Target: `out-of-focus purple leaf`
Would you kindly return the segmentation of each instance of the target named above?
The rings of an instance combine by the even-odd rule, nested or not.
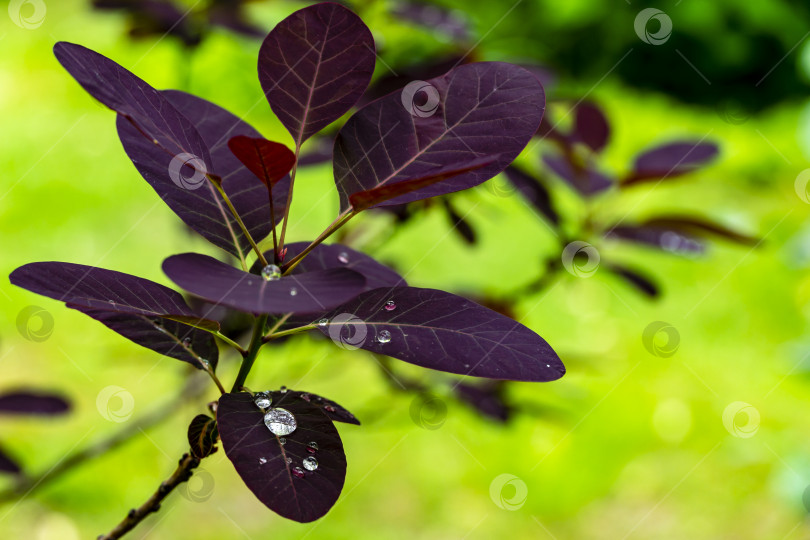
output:
[[[601,109],[593,103],[585,102],[577,106],[575,114],[573,137],[589,147],[595,152],[601,152],[608,142],[610,135],[610,127],[607,119]]]
[[[295,154],[284,145],[262,138],[256,138],[240,135],[232,138],[228,142],[228,146],[232,153],[264,184],[269,188],[275,185],[289,173],[295,163]]]
[[[543,162],[556,174],[564,180],[576,190],[583,195],[588,196],[592,196],[608,189],[613,185],[612,179],[600,172],[587,163],[581,166],[574,166],[565,156],[559,155],[543,155]]]
[[[699,218],[688,216],[658,216],[647,220],[642,223],[644,226],[666,228],[697,236],[703,236],[707,235],[716,236],[744,245],[755,245],[759,243],[760,239],[733,230],[722,225]]]
[[[336,502],[344,485],[347,463],[339,435],[331,420],[320,407],[289,392],[270,392],[271,408],[283,408],[294,416],[297,428],[293,432],[280,437],[271,432],[264,422],[264,412],[254,404],[254,398],[248,393],[229,393],[220,397],[217,412],[217,421],[224,450],[245,484],[263,504],[283,517],[300,522],[311,522],[325,515]],[[304,464],[314,458],[318,467],[311,471]]]
[[[499,62],[486,62],[459,66],[442,76],[425,81],[417,81],[364,107],[350,118],[340,131],[335,142],[334,157],[334,173],[343,211],[349,208],[351,194],[385,185],[424,177],[435,169],[453,164],[463,166],[475,160],[494,159],[492,164],[387,201],[382,205],[395,205],[445,194],[475,186],[496,175],[512,162],[536,132],[543,115],[545,99],[542,87],[535,77],[518,66]],[[421,94],[428,98],[420,105]]]
[[[202,36],[200,29],[194,24],[194,18],[190,17],[186,9],[181,10],[171,2],[155,0],[93,0],[93,7],[102,10],[119,10],[128,12],[131,17],[129,34],[134,38],[169,35],[179,38],[186,46],[193,47],[200,43]]]
[[[503,381],[487,381],[483,384],[479,384],[473,385],[460,382],[454,386],[454,390],[458,398],[474,408],[483,415],[493,419],[502,423],[506,423],[509,419],[512,412],[511,408],[503,401]]]
[[[335,341],[440,371],[487,378],[529,381],[552,381],[564,376],[565,369],[557,354],[539,335],[515,321],[466,299],[443,291],[408,287],[374,289],[363,294],[326,314],[328,321],[317,325],[317,329]]]
[[[216,451],[216,443],[218,439],[218,433],[216,420],[208,415],[200,414],[195,417],[190,423],[187,434],[191,452],[196,457],[201,459],[206,457]]]
[[[118,117],[118,132],[125,150],[143,177],[174,212],[190,227],[217,246],[237,257],[250,251],[250,244],[215,188],[204,178],[175,167],[170,169],[174,158],[154,145],[124,118]],[[255,241],[259,242],[271,232],[270,213],[265,185],[232,154],[227,144],[229,139],[240,135],[260,139],[260,134],[249,125],[217,105],[187,93],[171,90],[160,92],[202,135],[204,144],[210,149],[211,171],[222,179],[222,185]],[[274,205],[278,220],[283,216],[289,187],[289,177],[285,177],[273,190]]]
[[[302,167],[316,165],[332,161],[332,151],[334,144],[333,137],[328,137],[320,135],[310,140],[307,146],[307,152],[299,156],[297,167]]]
[[[186,291],[211,302],[231,307],[237,310],[254,313],[309,313],[327,310],[352,298],[361,292],[365,285],[365,279],[360,273],[344,268],[340,268],[289,275],[273,280],[268,280],[259,275],[248,273],[208,256],[192,253],[170,256],[163,262],[163,270],[169,278]]]
[[[669,179],[688,173],[705,166],[717,156],[719,152],[718,146],[714,143],[698,142],[675,142],[656,147],[641,154],[636,158],[633,169],[628,176],[621,182],[621,186],[629,186],[647,181]]]
[[[21,470],[20,466],[0,447],[0,472],[14,474],[19,474]]]
[[[222,27],[234,32],[248,37],[263,38],[267,32],[248,21],[243,13],[242,6],[232,0],[220,0],[212,3],[208,10],[208,20],[210,24]]]
[[[675,253],[685,253],[700,254],[704,252],[705,245],[693,236],[665,227],[651,227],[640,225],[622,225],[609,228],[607,236],[644,244]]]
[[[56,415],[63,414],[69,411],[70,407],[69,403],[61,397],[54,395],[28,391],[17,391],[0,394],[0,414],[31,415]]]
[[[80,311],[103,323],[109,328],[136,343],[159,353],[191,364],[202,369],[201,358],[215,367],[218,359],[218,349],[213,337],[209,332],[195,328],[186,323],[214,329],[218,327],[217,323],[200,316],[190,309],[179,293],[157,283],[120,272],[70,263],[52,262],[40,262],[25,265],[13,271],[10,276],[11,283],[25,289],[66,303],[67,307]]]
[[[392,9],[391,14],[407,22],[412,23],[443,35],[454,41],[465,41],[470,39],[470,31],[468,23],[462,12],[449,10],[435,4],[398,1]]]
[[[505,175],[519,193],[550,222],[554,225],[559,225],[559,216],[553,206],[549,192],[540,180],[523,172],[523,171],[511,165],[504,170]]]
[[[259,52],[259,79],[272,110],[291,134],[297,148],[311,136],[342,116],[358,101],[370,82],[376,60],[374,39],[368,28],[357,15],[343,6],[332,3],[319,3],[297,11],[279,23],[266,37]]]
[[[475,245],[477,242],[477,234],[472,226],[462,215],[458,213],[449,200],[445,198],[442,202],[453,229],[468,245]]]
[[[627,283],[643,294],[651,298],[656,298],[660,295],[660,291],[656,283],[646,276],[635,270],[622,265],[612,264],[607,264],[606,268],[621,278]]]

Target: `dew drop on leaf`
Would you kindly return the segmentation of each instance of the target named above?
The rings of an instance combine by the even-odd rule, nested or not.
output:
[[[325,326],[328,324],[329,320],[325,318],[323,318],[318,321],[318,326],[324,327]]]
[[[309,402],[311,401],[311,397],[310,394],[306,393],[302,393],[299,397],[305,401]]]
[[[388,300],[384,306],[385,311],[392,311],[397,308],[396,307],[396,303],[392,300]]]
[[[290,296],[296,296],[298,292],[298,291],[296,287],[292,287],[289,292]]]
[[[265,393],[257,393],[255,396],[254,402],[256,406],[262,409],[265,409],[271,406],[272,401],[269,396]]]
[[[340,252],[338,256],[339,263],[340,262],[346,265],[349,261],[349,256],[347,252]]]
[[[190,346],[192,341],[190,337],[187,337],[183,339],[183,344],[185,347],[189,347]]]
[[[265,414],[264,419],[265,424],[272,433],[277,436],[283,436],[288,435],[296,430],[297,426],[297,423],[295,418],[291,412],[283,408],[272,408]]]
[[[292,474],[298,478],[304,478],[305,474],[303,470],[299,467],[295,467],[291,470]]]
[[[266,464],[267,463],[267,459],[263,457],[259,458],[259,464],[262,465]]]
[[[309,442],[307,445],[307,451],[310,453],[314,454],[318,449],[318,445],[317,443],[313,441],[314,442]]]
[[[279,267],[273,264],[269,264],[262,269],[261,274],[265,281],[275,281],[281,278],[281,271]]]
[[[310,471],[315,471],[318,467],[318,462],[316,458],[312,456],[309,456],[303,459],[303,467]]]
[[[326,411],[334,413],[336,410],[334,406],[330,405],[325,405],[324,408]]]
[[[387,330],[383,330],[378,333],[376,338],[377,342],[382,343],[387,343],[391,341],[391,333]]]
[[[292,463],[292,458],[288,457],[286,458],[286,462],[288,465]]]
[[[279,440],[279,442],[282,446],[286,444],[286,438],[282,437],[280,437]]]
[[[287,393],[288,390],[286,386],[281,386],[280,388],[280,392],[283,393]]]

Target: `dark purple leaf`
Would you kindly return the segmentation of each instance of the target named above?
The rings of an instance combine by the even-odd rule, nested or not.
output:
[[[464,41],[470,39],[470,31],[467,20],[463,16],[463,12],[455,10],[451,11],[434,3],[416,3],[399,1],[394,6],[390,13],[405,21],[418,25],[446,36],[450,39],[456,41]]]
[[[555,352],[539,335],[515,321],[466,299],[443,291],[408,287],[374,289],[333,310],[325,316],[330,322],[316,326],[320,331],[337,342],[392,357],[425,367],[447,372],[487,378],[529,381],[552,381],[564,376],[565,368]]]
[[[549,192],[539,179],[537,179],[510,165],[504,171],[505,175],[515,188],[525,199],[554,225],[559,225],[559,216],[553,206]]]
[[[442,76],[425,82],[419,81],[369,104],[351,117],[339,132],[334,148],[334,172],[343,211],[350,207],[349,197],[355,193],[372,189],[379,186],[423,177],[439,167],[469,165],[473,160],[492,159],[492,164],[385,202],[384,205],[395,205],[466,189],[482,183],[504,169],[522,150],[536,131],[542,118],[545,101],[544,91],[536,78],[520,67],[500,62],[461,65]],[[422,94],[428,98],[424,103],[418,102]]]
[[[66,413],[70,408],[69,402],[58,396],[27,391],[19,391],[17,392],[0,394],[0,414],[57,415]]]
[[[333,3],[320,3],[297,11],[279,23],[266,37],[259,52],[259,79],[272,110],[291,134],[297,149],[308,138],[339,118],[355,104],[368,86],[375,66],[375,46],[372,34],[360,18],[347,8]]]
[[[396,66],[396,73],[387,73],[375,80],[358,103],[358,106],[363,106],[375,100],[401,89],[411,82],[431,79],[443,75],[458,65],[466,63],[470,55],[463,57],[454,55],[447,58],[437,59],[431,59],[427,62],[422,62],[402,67]]]
[[[607,236],[644,244],[675,253],[690,253],[699,254],[704,252],[705,246],[696,237],[665,227],[654,227],[630,225],[612,227],[607,231]]]
[[[317,405],[289,393],[271,392],[272,408],[284,408],[294,416],[297,426],[294,432],[283,436],[284,443],[264,424],[264,413],[255,405],[252,395],[246,392],[225,394],[218,400],[217,421],[224,450],[245,484],[263,504],[283,517],[300,522],[311,522],[325,515],[336,502],[344,485],[347,463],[339,435],[332,422]],[[315,471],[304,468],[304,459],[313,458],[318,462]]]
[[[597,153],[602,151],[608,142],[610,135],[610,127],[607,119],[601,109],[592,103],[584,102],[577,106],[575,114],[575,123],[573,135],[576,139],[588,146],[592,150]]]
[[[11,283],[41,295],[65,302],[69,308],[78,310],[101,322],[118,333],[138,344],[170,357],[190,363],[201,369],[200,359],[206,359],[212,366],[217,366],[218,350],[212,334],[179,321],[214,329],[219,326],[214,322],[199,316],[190,309],[179,293],[157,283],[120,272],[70,263],[52,262],[41,262],[25,265],[13,271],[10,276]]]
[[[143,177],[165,202],[187,225],[217,246],[238,257],[250,250],[250,244],[212,184],[190,171],[177,170],[176,164],[170,173],[173,158],[146,139],[124,118],[118,117],[118,132],[125,150]],[[265,186],[232,154],[227,144],[229,139],[240,135],[257,138],[262,136],[249,125],[222,108],[205,100],[180,91],[163,91],[162,95],[202,134],[203,141],[210,150],[211,170],[222,179],[222,185],[255,241],[259,242],[271,232],[270,213]],[[289,188],[289,178],[284,178],[273,191],[277,220],[283,215]]]
[[[702,219],[689,216],[661,216],[645,220],[642,225],[652,227],[660,227],[667,228],[692,235],[701,236],[708,235],[717,236],[738,243],[746,245],[757,245],[760,241],[758,238],[740,233],[719,224]]]
[[[658,286],[649,278],[635,270],[621,265],[614,264],[610,264],[606,266],[608,270],[612,272],[621,278],[626,282],[642,293],[651,298],[657,298],[660,293]]]
[[[7,454],[1,447],[0,449],[0,472],[8,473],[13,474],[19,474],[21,470],[20,466],[10,457]]]
[[[457,212],[448,199],[444,199],[443,204],[453,230],[457,232],[466,243],[470,245],[475,245],[477,242],[477,236],[475,230],[467,220],[462,215]]]
[[[242,11],[242,6],[232,0],[225,0],[225,2],[215,2],[209,7],[208,14],[208,21],[213,25],[220,26],[236,33],[249,37],[260,38],[264,37],[266,32],[248,21]]]
[[[544,163],[554,172],[580,193],[586,196],[591,196],[599,193],[611,187],[614,183],[609,177],[598,171],[589,164],[577,165],[573,165],[570,160],[564,156],[558,155],[545,155],[543,158]]]
[[[334,142],[333,137],[319,136],[311,140],[307,146],[307,152],[299,156],[297,167],[300,167],[316,165],[329,162],[331,164]]]
[[[191,452],[194,456],[201,459],[206,457],[216,451],[216,444],[219,437],[217,427],[216,420],[205,414],[199,414],[190,423],[187,434]]]
[[[262,138],[255,138],[241,135],[231,138],[228,142],[228,146],[232,153],[264,184],[269,188],[275,185],[289,173],[295,163],[295,154],[288,149],[285,145]]]
[[[307,313],[323,311],[347,301],[361,292],[365,285],[365,279],[357,272],[344,268],[340,268],[285,276],[275,280],[266,280],[261,276],[242,271],[211,257],[193,253],[170,256],[163,262],[163,269],[167,276],[179,286],[192,294],[214,303],[228,306],[241,311],[256,313]]]
[[[93,0],[93,7],[102,10],[119,10],[128,12],[130,16],[130,35],[135,39],[150,36],[159,36],[170,35],[178,38],[187,46],[191,47],[199,44],[202,38],[200,30],[194,23],[194,18],[188,15],[188,9],[180,9],[170,2],[157,0]]]
[[[360,421],[349,411],[340,405],[333,401],[312,393],[306,392],[287,390],[291,397],[297,397],[313,404],[321,409],[323,413],[333,421],[337,421],[356,425],[360,425]]]
[[[422,177],[384,184],[365,191],[356,192],[350,195],[349,200],[353,210],[357,212],[380,205],[395,198],[401,198],[418,190],[424,191],[428,188],[442,182],[460,175],[481,169],[493,163],[496,159],[488,158],[470,160],[466,165],[456,164],[435,168],[425,172]]]
[[[483,415],[503,423],[507,422],[511,415],[511,408],[503,401],[503,381],[487,381],[483,384],[479,384],[473,385],[460,382],[454,386],[454,390],[459,399],[465,402],[474,408]]]
[[[719,150],[716,144],[701,142],[675,142],[660,146],[644,152],[637,157],[632,171],[627,178],[621,182],[624,187],[647,181],[672,178],[691,172],[706,165],[718,155]]]

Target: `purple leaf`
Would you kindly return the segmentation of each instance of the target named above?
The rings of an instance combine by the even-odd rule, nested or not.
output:
[[[163,269],[167,276],[179,286],[192,294],[214,303],[228,306],[241,311],[256,313],[307,313],[324,311],[349,300],[361,292],[365,285],[365,280],[361,274],[345,268],[340,268],[285,276],[274,280],[268,280],[259,275],[248,273],[208,256],[192,253],[170,256],[163,262]]]
[[[477,235],[474,228],[472,226],[462,215],[458,213],[446,197],[443,201],[443,205],[452,226],[453,230],[457,232],[466,243],[470,245],[475,245],[477,242]]]
[[[386,355],[421,366],[447,372],[486,378],[528,381],[553,381],[563,376],[565,368],[555,352],[539,335],[517,322],[469,300],[443,291],[408,287],[376,289],[362,294],[327,314],[328,323],[318,325],[317,329],[345,347],[361,348],[376,353]]]
[[[559,176],[580,193],[586,196],[591,196],[608,189],[613,185],[613,181],[607,176],[598,171],[589,164],[579,165],[572,164],[571,161],[564,156],[556,155],[545,155],[542,160],[553,172]]]
[[[453,40],[464,41],[470,39],[470,32],[468,21],[460,15],[460,11],[452,11],[432,3],[397,2],[391,11],[392,14],[407,22],[415,24],[444,35]]]
[[[610,135],[610,127],[607,119],[602,111],[599,107],[592,103],[585,102],[580,104],[576,109],[574,124],[573,137],[586,145],[594,151],[598,153],[602,151],[608,142]]]
[[[69,403],[61,397],[54,395],[35,393],[28,391],[17,391],[19,392],[7,393],[0,395],[0,414],[31,415],[57,415],[66,413],[70,408]]]
[[[553,206],[549,192],[539,179],[533,177],[511,165],[504,170],[505,175],[519,193],[533,206],[554,225],[559,225],[559,216]]]
[[[610,264],[605,267],[621,278],[626,282],[645,295],[651,298],[657,298],[660,293],[658,286],[650,279],[637,271],[621,265]]]
[[[196,457],[201,459],[206,457],[216,451],[216,443],[219,437],[217,427],[216,420],[205,414],[199,414],[190,423],[187,434],[191,452]]]
[[[687,253],[700,254],[704,252],[706,246],[693,236],[667,227],[657,227],[629,225],[611,227],[606,234],[607,236],[644,244],[675,253]]]
[[[228,142],[228,146],[231,151],[268,189],[275,185],[289,173],[295,163],[295,154],[288,149],[285,145],[262,138],[255,138],[241,135],[231,138]]]
[[[282,21],[268,34],[260,49],[258,66],[261,85],[273,111],[292,136],[297,149],[308,138],[339,118],[355,104],[368,86],[375,66],[375,44],[370,31],[358,16],[345,7],[332,3],[320,3],[297,11]]]
[[[0,472],[8,473],[13,474],[19,474],[21,470],[20,466],[10,457],[7,454],[1,447],[0,449]]]
[[[454,386],[454,390],[459,399],[465,402],[474,408],[483,415],[503,423],[508,421],[512,413],[511,409],[504,401],[502,396],[504,383],[501,381],[487,381],[483,384],[472,385],[460,382]]]
[[[722,225],[699,218],[688,216],[658,216],[660,217],[651,218],[643,222],[643,225],[653,227],[662,227],[697,236],[711,235],[716,236],[738,243],[745,245],[757,245],[760,241],[758,238],[737,232]]]
[[[245,484],[263,504],[283,517],[300,522],[311,522],[325,515],[336,502],[344,485],[347,463],[339,435],[332,422],[318,406],[290,392],[284,393],[278,391],[270,393],[271,408],[283,408],[294,416],[297,429],[283,437],[284,441],[268,429],[264,422],[264,412],[255,405],[252,395],[246,392],[225,394],[218,400],[217,421],[224,450]],[[304,467],[314,458],[317,468]]]
[[[250,251],[250,244],[214,187],[207,179],[184,168],[177,169],[177,161],[141,135],[125,118],[118,117],[118,132],[125,150],[143,177],[172,210],[190,227],[212,243],[237,257]],[[270,213],[265,186],[232,154],[227,144],[229,139],[240,135],[257,138],[261,136],[255,129],[227,111],[203,99],[178,91],[163,91],[162,95],[202,134],[204,143],[210,149],[211,171],[222,179],[222,185],[255,241],[259,242],[271,232]],[[277,216],[283,216],[290,180],[286,178],[275,187],[273,194]]]
[[[620,183],[624,186],[628,186],[647,181],[672,178],[691,172],[706,165],[718,155],[719,150],[716,144],[699,142],[675,142],[660,146],[644,152],[637,157],[632,171],[627,178]]]
[[[103,323],[111,329],[138,344],[170,357],[187,362],[201,369],[200,359],[206,359],[212,366],[216,366],[218,355],[217,346],[211,334],[179,321],[215,329],[219,325],[213,321],[200,317],[190,309],[179,293],[157,283],[120,272],[70,263],[52,262],[40,262],[25,265],[13,271],[10,276],[11,283],[28,290],[66,303],[67,307],[78,310]]]
[[[334,142],[333,137],[319,136],[309,142],[306,153],[299,156],[297,167],[311,166],[329,162],[331,164]]]
[[[373,101],[391,93],[400,90],[408,84],[416,80],[427,80],[443,75],[455,67],[465,62],[469,56],[462,57],[454,55],[446,58],[434,59],[402,67],[397,66],[396,73],[387,73],[375,80],[358,103],[358,107],[364,106]]]
[[[469,165],[476,160],[493,159],[493,164],[387,201],[382,205],[395,205],[466,189],[479,184],[499,173],[519,154],[537,130],[543,115],[545,99],[542,87],[535,77],[520,67],[500,62],[486,62],[459,66],[442,76],[425,81],[415,81],[404,88],[369,104],[353,115],[338,133],[334,151],[334,173],[342,210],[349,209],[352,194],[388,184],[421,178],[440,167]]]

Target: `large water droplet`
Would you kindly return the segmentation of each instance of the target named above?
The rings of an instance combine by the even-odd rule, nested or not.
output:
[[[304,470],[299,467],[294,467],[291,472],[295,477],[300,478],[304,478],[305,474]]]
[[[265,414],[264,419],[265,424],[272,433],[278,436],[283,436],[288,435],[295,431],[297,427],[297,423],[295,418],[291,412],[283,408],[272,408]]]
[[[307,444],[307,451],[314,454],[318,449],[319,448],[317,443],[313,441]]]
[[[377,342],[382,343],[387,343],[391,341],[391,333],[387,330],[383,330],[378,333],[376,338]]]
[[[392,311],[397,308],[396,307],[396,303],[392,300],[388,300],[384,306],[385,311]]]
[[[262,409],[265,409],[271,406],[272,401],[268,394],[261,392],[263,393],[257,393],[254,397],[254,402],[256,406]]]
[[[262,269],[261,274],[264,280],[269,281],[275,281],[281,278],[281,271],[279,267],[273,264],[269,264]]]
[[[266,464],[267,463],[267,459],[263,457],[259,458],[259,464],[262,465]]]
[[[281,386],[280,388],[280,392],[284,394],[285,393],[287,393],[288,389],[286,386]]]
[[[298,290],[296,287],[292,287],[289,292],[290,296],[295,296],[298,294]]]
[[[347,252],[340,252],[338,256],[339,263],[340,262],[346,265],[349,261],[349,256]]]
[[[324,327],[328,324],[329,320],[327,318],[323,318],[318,321],[318,326],[323,327]]]
[[[303,459],[303,467],[310,471],[315,471],[318,467],[318,462],[316,458],[312,456],[309,456]]]

